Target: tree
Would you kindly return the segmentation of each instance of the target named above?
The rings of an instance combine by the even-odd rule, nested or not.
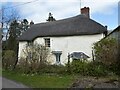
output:
[[[2,9],[1,10],[2,10],[2,20],[1,20],[3,31],[4,32],[4,30],[6,30],[6,35],[3,35],[6,36],[6,41],[8,39],[8,36],[9,36],[9,27],[10,27],[10,23],[13,22],[14,20],[18,20],[20,18],[20,16],[17,10],[16,9],[10,8],[10,9],[6,8],[7,7],[2,5]],[[4,29],[5,28],[5,29]],[[6,30],[7,29],[7,30]]]
[[[23,32],[27,31],[27,30],[29,26],[27,19],[24,19],[20,22],[19,22],[16,20],[15,20],[12,22],[11,23],[9,29],[9,37],[7,41],[7,48],[6,46],[7,50],[13,50],[16,54],[16,61],[14,67],[14,69],[18,61],[18,53],[19,43],[18,38],[21,34],[22,35]]]
[[[30,73],[35,73],[41,70],[41,68],[42,68],[49,63],[47,61],[49,53],[49,49],[48,48],[37,43],[34,43],[30,42],[32,43],[28,46],[26,46],[26,47],[23,51],[23,52],[25,56],[26,57],[22,57],[21,56],[20,61],[18,65],[19,65],[21,69],[22,67],[25,73],[32,72]]]
[[[18,54],[17,56],[18,50],[18,43],[17,36],[18,38],[17,34],[18,35],[17,31],[19,31],[19,27],[18,29],[19,25],[19,22],[18,24],[17,20],[13,20],[15,21],[11,22],[9,29],[9,37],[6,42],[6,50],[10,50],[14,52],[16,54],[15,57],[14,63],[13,66],[13,70],[15,67],[17,62],[17,58]],[[10,58],[9,60],[11,60]],[[3,60],[4,62],[4,59]]]
[[[23,19],[20,23],[19,25],[19,29],[21,29],[17,32],[19,37],[21,35],[22,35],[23,32],[27,31],[28,27],[29,27],[29,23],[27,19]]]
[[[94,44],[93,51],[94,49],[95,56],[95,60],[103,63],[109,66],[110,65],[115,64],[117,62],[117,58],[118,50],[117,51],[118,48],[116,39],[112,38],[106,38]]]
[[[22,35],[23,32],[27,31],[27,30],[29,27],[29,21],[28,23],[27,19],[24,19],[20,21],[19,19],[19,17],[20,19],[19,14],[17,10],[12,8],[6,8],[6,6],[3,6],[2,7],[2,19],[1,24],[2,22],[2,28],[6,28],[1,30],[6,30],[6,35],[3,36],[6,36],[6,40],[4,44],[4,50],[10,50],[14,51],[16,55],[14,56],[16,56],[15,60],[16,60],[14,65],[14,69],[18,61],[17,59],[18,55],[18,38],[21,34]],[[7,7],[9,6],[7,4],[7,6]]]
[[[55,18],[54,19],[51,13],[49,13],[49,16],[47,20],[47,21],[51,22],[49,21],[56,21]]]
[[[18,24],[17,20],[13,21],[10,25],[9,32],[9,37],[7,41],[7,49],[10,50],[16,51],[17,47],[17,37],[18,33],[16,32],[19,32],[19,27],[18,29],[19,25],[19,22]]]

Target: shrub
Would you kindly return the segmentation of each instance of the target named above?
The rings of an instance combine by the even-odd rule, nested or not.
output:
[[[49,49],[44,46],[40,45],[36,43],[37,44],[33,44],[29,46],[27,46],[24,50],[24,54],[26,57],[27,58],[22,58],[22,56],[19,60],[19,62],[17,66],[20,70],[22,72],[26,74],[35,73],[41,74],[42,73],[51,73],[62,74],[66,73],[66,69],[65,66],[59,65],[50,65],[47,61],[47,60],[49,53]]]
[[[27,59],[23,58],[20,58],[19,63],[17,66],[17,70],[18,68],[20,72],[27,74],[31,72],[30,68],[30,64],[28,63]]]
[[[2,60],[2,62],[3,68],[8,69],[13,69],[13,68],[15,64],[16,59],[15,61],[16,57],[16,55],[14,51],[12,50],[6,50],[4,51],[3,51],[2,55],[3,53],[2,57],[3,55]]]
[[[119,53],[120,55],[119,47],[120,47],[116,39],[114,38],[106,38],[104,39],[99,42],[95,43],[93,48],[95,53],[95,60],[101,62],[106,65],[109,69],[111,71],[115,73],[120,75],[120,69],[119,71],[120,67],[119,55],[120,57]]]
[[[71,68],[71,72],[75,73],[79,73],[83,75],[84,75],[85,71],[86,68],[87,70],[87,63],[83,61],[77,60],[73,60],[70,66]]]
[[[112,38],[108,38],[104,39],[99,42],[95,43],[93,49],[95,53],[95,60],[103,63],[108,66],[117,62],[117,60],[118,48],[116,39]]]
[[[40,73],[48,73],[61,74],[65,74],[66,73],[66,69],[65,66],[59,65],[46,65],[45,67],[40,69],[39,72]]]
[[[110,71],[118,75],[120,75],[120,68],[118,67],[120,67],[118,63],[117,63],[110,65],[109,68]]]
[[[34,73],[38,72],[42,69],[45,68],[48,63],[47,60],[49,53],[49,49],[44,46],[43,46],[39,44],[35,43],[36,44],[30,44],[32,45],[26,46],[26,47],[23,51],[26,58],[22,58],[22,56],[20,60],[19,59],[19,64],[18,65],[21,70],[25,73]]]
[[[96,76],[103,76],[107,75],[108,71],[108,70],[104,64],[96,62],[88,62],[77,60],[73,60],[70,66],[71,68],[71,72],[74,73],[78,73],[82,75]]]
[[[103,76],[107,75],[109,71],[107,67],[103,64],[98,62],[91,62],[90,64],[89,62],[88,69],[88,73],[87,71],[88,75],[95,76]]]

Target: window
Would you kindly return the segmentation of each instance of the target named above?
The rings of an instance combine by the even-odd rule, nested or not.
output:
[[[46,47],[50,47],[50,38],[45,38],[45,45]]]
[[[86,60],[87,58],[91,58],[89,56],[82,52],[74,52],[70,54],[70,57],[74,60],[80,60],[78,59],[82,60]]]
[[[56,64],[59,65],[61,60],[60,59],[62,52],[63,51],[53,51],[51,52],[55,55],[56,59]]]
[[[32,46],[33,44],[33,42],[32,41],[28,41],[27,44],[28,46]]]

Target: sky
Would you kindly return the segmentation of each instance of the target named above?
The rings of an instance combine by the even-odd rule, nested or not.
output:
[[[1,0],[3,6],[4,5],[6,9],[4,10],[12,9],[16,9],[17,11],[20,15],[21,19],[27,18],[29,22],[30,21],[33,20],[34,23],[37,23],[46,22],[46,20],[48,17],[49,12],[51,12],[56,20],[59,20],[67,18],[76,16],[80,14],[80,8],[87,7],[91,8],[90,9],[90,18],[98,22],[104,26],[108,26],[108,30],[112,30],[116,28],[117,28],[118,24],[118,11],[119,13],[118,8],[118,3],[120,0],[87,0],[3,0],[5,1]]]
[[[120,25],[120,2],[119,0],[118,7],[118,25]]]

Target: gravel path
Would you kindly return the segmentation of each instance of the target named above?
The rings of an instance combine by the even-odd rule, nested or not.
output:
[[[77,80],[76,81],[76,82],[72,84],[72,88],[114,88],[118,89],[119,87],[119,90],[120,90],[120,82],[119,84],[118,80],[112,79],[111,80],[104,78],[88,77],[81,77]]]

